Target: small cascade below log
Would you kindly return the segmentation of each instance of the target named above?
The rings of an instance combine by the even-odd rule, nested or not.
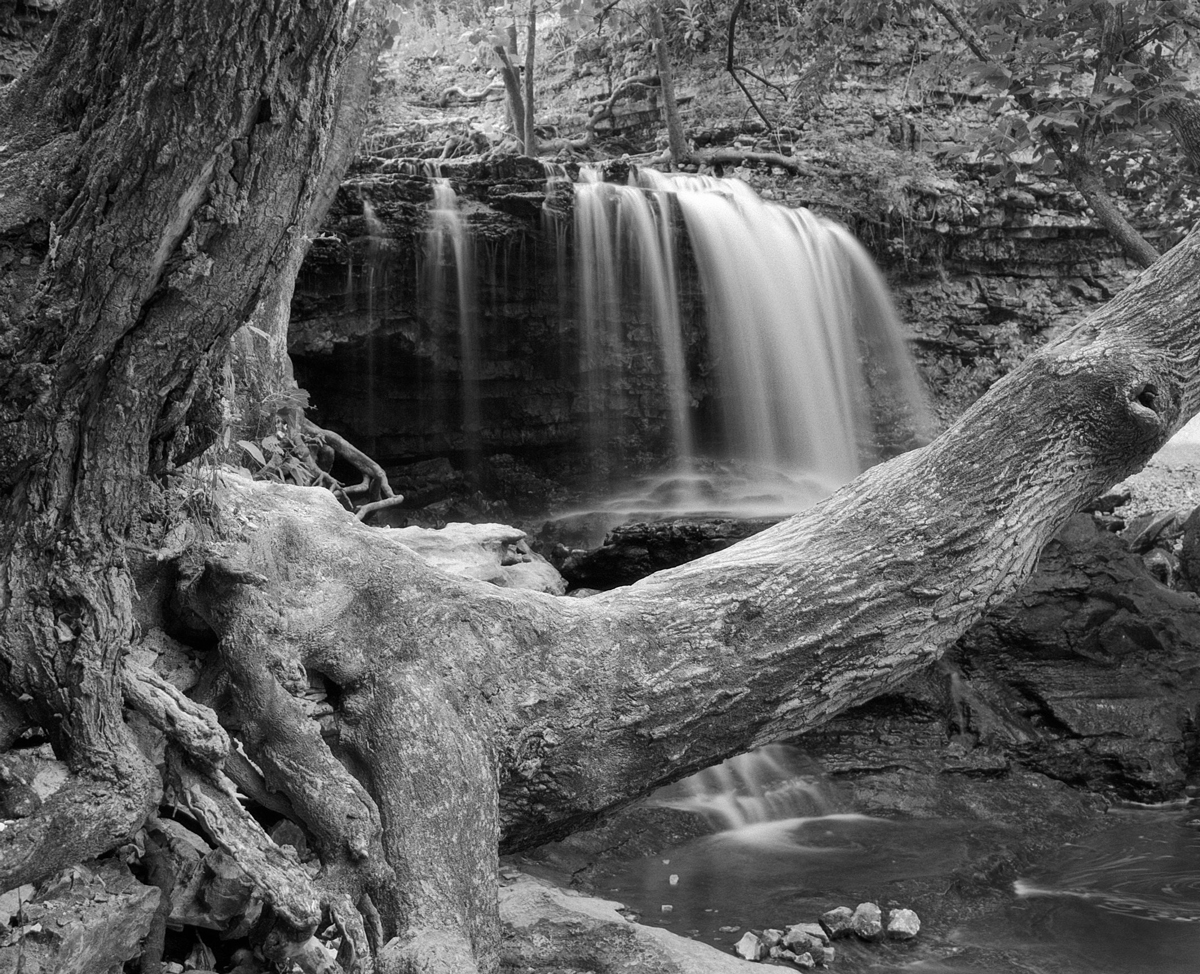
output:
[[[830,794],[801,752],[785,745],[769,745],[727,760],[657,792],[652,801],[661,806],[700,814],[715,830],[728,831],[750,829],[759,825],[828,816],[834,813],[835,804]]]

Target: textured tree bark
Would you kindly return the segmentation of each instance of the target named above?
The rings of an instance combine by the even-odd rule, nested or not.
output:
[[[1181,92],[1179,96],[1167,102],[1160,110],[1160,115],[1166,119],[1177,141],[1184,152],[1193,171],[1200,172],[1200,101]]]
[[[363,0],[354,6],[349,48],[339,72],[332,126],[321,172],[317,176],[313,201],[306,213],[303,229],[289,236],[290,251],[285,266],[264,291],[247,324],[234,333],[230,346],[229,359],[234,388],[221,390],[231,398],[236,419],[231,441],[242,437],[256,442],[271,431],[273,406],[287,404],[285,393],[296,386],[287,349],[287,329],[296,275],[336,195],[341,178],[356,151],[366,125],[371,74],[385,36],[380,27],[385,0]]]
[[[663,101],[663,110],[667,128],[669,153],[673,165],[678,165],[691,160],[692,156],[684,131],[674,90],[673,77],[663,26],[661,12],[656,2],[651,2],[649,6],[651,29]]]
[[[246,665],[316,674],[334,688],[341,704],[323,737],[378,802],[380,840],[407,896],[411,925],[396,945],[448,958],[445,971],[471,955],[485,971],[492,959],[494,849],[516,850],[567,834],[650,789],[754,746],[793,736],[894,685],[939,657],[985,610],[1011,594],[1031,572],[1040,550],[1070,513],[1137,468],[1200,406],[1200,236],[1192,236],[1107,307],[1005,378],[932,445],[874,468],[815,508],[717,554],[649,577],[632,586],[580,601],[512,592],[439,574],[388,535],[355,525],[323,494],[229,478],[221,492],[227,503],[254,514],[243,542],[199,567],[189,602]],[[302,802],[295,775],[279,784],[293,802]],[[234,581],[218,592],[205,580],[223,575]],[[272,758],[248,743],[251,756],[266,768]],[[343,811],[329,819],[362,822]]]
[[[187,2],[72,0],[64,6],[37,64],[0,94],[0,240],[11,268],[0,292],[0,649],[5,691],[20,702],[25,724],[41,728],[73,776],[36,814],[8,823],[0,837],[0,883],[6,890],[102,854],[132,836],[158,804],[164,787],[161,775],[125,723],[122,660],[134,638],[134,588],[126,562],[127,545],[153,545],[156,528],[141,518],[149,509],[167,514],[167,493],[147,476],[169,471],[185,439],[187,411],[230,336],[286,267],[325,159],[338,63],[349,43],[344,2],[191,0]],[[321,912],[288,908],[281,897],[279,914],[303,929],[315,926]]]
[[[497,966],[496,852],[560,836],[656,786],[742,750],[813,726],[934,660],[973,619],[1020,584],[1055,527],[1089,498],[1137,467],[1200,405],[1200,237],[1189,238],[1109,306],[1000,383],[935,444],[872,470],[820,506],[724,552],[588,601],[518,594],[441,575],[387,535],[356,523],[327,493],[226,477],[184,512],[168,479],[201,374],[290,266],[327,157],[338,67],[351,38],[338,0],[191,0],[168,3],[71,0],[34,71],[0,95],[0,244],[12,254],[0,299],[0,670],[5,744],[24,728],[40,727],[73,775],[41,808],[0,831],[0,885],[8,889],[113,850],[144,825],[162,801],[183,809],[257,890],[270,913],[257,928],[264,955],[311,970],[490,971]],[[177,600],[207,626],[205,678],[189,698],[132,661],[135,586],[127,563],[138,552],[179,577]],[[237,790],[300,826],[321,860],[317,878],[281,849],[237,797]],[[165,757],[141,751],[126,719],[134,713],[167,736]],[[345,965],[324,959],[312,936],[325,923],[344,931]],[[169,525],[195,527],[199,541],[175,544]],[[315,713],[307,692],[324,686],[328,708]]]
[[[538,152],[538,142],[535,127],[536,112],[535,107],[535,92],[536,38],[537,16],[536,0],[529,0],[524,71],[523,73],[524,93],[524,119],[521,133],[525,156],[537,157]]]

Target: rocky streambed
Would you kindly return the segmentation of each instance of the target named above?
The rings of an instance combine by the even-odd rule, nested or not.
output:
[[[891,971],[917,963],[919,970],[1009,974],[1051,957],[1056,972],[1132,973],[1148,957],[1164,972],[1190,970],[1179,957],[1198,947],[1187,920],[1200,920],[1200,818],[1191,806],[1200,759],[1200,604],[1188,566],[1197,560],[1196,495],[1200,447],[1169,446],[1147,469],[1068,523],[1044,553],[1035,576],[1017,596],[982,619],[938,665],[892,693],[863,704],[791,743],[809,757],[803,773],[820,782],[827,806],[773,827],[715,833],[702,815],[681,810],[669,794],[632,807],[605,824],[508,865],[575,890],[621,900],[629,918],[711,944],[731,957],[749,930],[758,941],[840,904],[868,902],[919,912],[924,928],[915,942],[853,943],[838,953],[837,969]],[[636,534],[635,560],[651,564],[688,532],[662,527],[614,533],[601,560],[614,561],[616,548]],[[725,533],[690,530],[705,545],[732,543]],[[560,970],[522,957],[512,971]],[[666,960],[643,970],[701,970]],[[618,970],[607,962],[579,969]],[[648,551],[657,535],[670,543]]]

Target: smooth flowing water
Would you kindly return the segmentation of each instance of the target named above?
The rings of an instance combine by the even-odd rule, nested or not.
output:
[[[592,402],[614,378],[606,371],[624,359],[630,321],[651,329],[655,337],[667,409],[673,469],[614,505],[644,506],[670,484],[670,510],[704,509],[786,511],[805,507],[860,472],[860,449],[872,424],[872,401],[906,417],[912,431],[926,426],[921,390],[886,285],[867,253],[845,229],[810,212],[767,203],[742,181],[641,171],[626,185],[607,183],[587,172],[576,187],[575,247],[583,344],[582,365]],[[704,326],[712,372],[703,379],[716,412],[701,422],[696,410],[680,284],[690,268],[703,296]],[[613,437],[612,416],[597,408],[589,441],[599,447]],[[726,469],[697,465],[698,453],[736,462]]]
[[[837,968],[845,972],[925,972],[935,974],[1193,974],[1200,969],[1200,809],[1190,806],[1114,808],[1107,826],[1086,839],[1019,866],[1018,877],[998,879],[991,896],[975,894],[972,902],[947,897],[966,872],[998,845],[1014,843],[1013,832],[971,821],[873,817],[849,812],[816,767],[793,748],[775,747],[740,758],[655,794],[652,803],[703,817],[715,831],[641,859],[601,867],[594,879],[600,894],[625,902],[648,922],[729,949],[745,931],[812,920],[835,905],[853,906],[864,899],[913,905],[925,914],[926,929],[915,943],[901,947],[839,941]]]
[[[880,414],[896,427],[920,434],[927,425],[922,391],[882,277],[865,251],[844,228],[810,213],[767,203],[740,180],[639,172],[626,184],[608,183],[585,168],[574,188],[573,218],[567,230],[546,209],[548,232],[558,238],[557,264],[537,286],[545,292],[553,269],[568,293],[562,302],[564,342],[577,342],[577,359],[563,374],[575,384],[571,416],[583,416],[587,452],[594,458],[615,456],[641,436],[664,456],[665,470],[613,504],[669,511],[711,510],[788,513],[809,505],[857,474]],[[462,436],[467,454],[479,452],[481,440],[481,376],[486,370],[486,334],[493,311],[481,310],[480,284],[505,278],[486,264],[486,248],[476,244],[448,179],[429,174],[434,197],[424,261],[427,271],[424,286],[437,316],[458,329]],[[559,195],[563,175],[551,172],[548,185]]]
[[[473,240],[459,211],[457,196],[448,179],[434,176],[430,180],[434,196],[428,242],[428,294],[450,298],[438,311],[443,315],[457,319],[461,414],[462,448],[469,467],[478,460],[481,446],[481,407],[479,385],[482,352],[476,290],[476,273]]]

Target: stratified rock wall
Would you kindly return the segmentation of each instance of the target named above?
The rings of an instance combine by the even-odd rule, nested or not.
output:
[[[579,372],[581,338],[572,300],[570,188],[561,183],[547,193],[549,168],[525,157],[427,162],[369,159],[345,182],[323,235],[316,240],[297,285],[290,339],[298,380],[312,392],[322,423],[348,435],[390,465],[447,454],[459,464],[473,454],[520,453],[525,460],[563,470],[604,455],[615,465],[636,465],[660,452],[668,412],[647,328],[631,320],[623,347],[612,349],[614,383],[586,383]],[[1123,288],[1137,271],[1093,222],[1081,197],[1037,160],[1004,174],[974,154],[988,120],[984,91],[972,88],[944,54],[947,38],[925,28],[866,36],[845,58],[840,79],[787,135],[798,174],[750,163],[717,170],[748,181],[768,200],[810,208],[850,227],[886,271],[932,398],[937,427],[942,427],[1059,326],[1077,320]],[[435,297],[430,283],[437,271],[427,252],[431,190],[427,168],[451,180],[473,239],[481,284],[477,374],[458,336],[457,301]],[[697,145],[779,150],[745,121],[703,118],[690,106]],[[701,315],[691,313],[687,340],[695,410],[703,420],[709,362]],[[1165,246],[1181,231],[1162,215],[1150,218],[1144,191],[1131,188],[1121,202],[1148,236]],[[466,382],[480,391],[478,420],[465,415],[459,391]],[[885,423],[865,453],[894,450]],[[455,272],[444,255],[442,275]]]

